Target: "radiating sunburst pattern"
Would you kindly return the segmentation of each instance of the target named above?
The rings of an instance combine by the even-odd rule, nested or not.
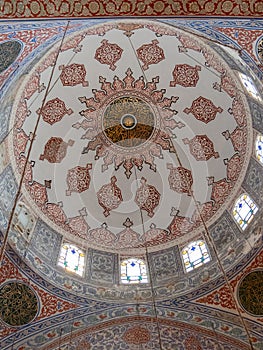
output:
[[[95,159],[103,158],[103,162],[102,171],[106,170],[112,164],[117,171],[123,165],[127,178],[131,176],[131,171],[134,166],[141,170],[144,163],[148,164],[153,171],[157,170],[154,161],[154,157],[163,158],[162,151],[166,151],[173,152],[174,148],[171,139],[173,136],[173,129],[177,128],[181,128],[185,125],[181,122],[177,122],[172,118],[178,113],[170,106],[179,99],[173,96],[170,98],[165,98],[165,89],[157,90],[157,85],[159,81],[159,77],[155,77],[147,83],[143,77],[139,77],[137,80],[133,77],[133,73],[130,68],[126,71],[126,75],[122,81],[116,75],[112,83],[101,77],[98,79],[101,84],[101,90],[93,90],[94,97],[80,97],[79,100],[86,105],[87,109],[79,113],[85,118],[81,124],[77,123],[73,126],[77,128],[82,127],[86,132],[81,138],[90,140],[82,152],[96,151]],[[140,148],[135,148],[140,144]]]

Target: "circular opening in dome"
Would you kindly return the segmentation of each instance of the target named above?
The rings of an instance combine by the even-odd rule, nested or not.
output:
[[[137,123],[137,121],[136,117],[131,114],[125,114],[127,115],[123,115],[121,119],[121,123],[122,127],[128,130],[133,130]]]
[[[123,96],[115,99],[108,104],[103,115],[103,129],[108,139],[115,144],[122,147],[127,148],[139,146],[148,140],[151,136],[154,130],[155,120],[154,114],[149,104],[136,96]]]

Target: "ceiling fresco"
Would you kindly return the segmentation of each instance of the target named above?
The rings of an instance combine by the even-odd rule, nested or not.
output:
[[[10,223],[0,274],[0,350],[161,349],[202,349],[261,350],[263,345],[262,282],[262,221],[263,188],[262,165],[256,156],[255,139],[263,132],[262,81],[263,73],[260,53],[263,25],[262,19],[135,19],[100,18],[72,20],[0,22],[1,39],[0,44],[0,111],[0,212],[1,246]],[[262,9],[257,1],[239,4],[233,1],[215,2],[144,2],[49,2],[48,6],[39,1],[13,3],[7,0],[0,8],[4,16],[35,17],[76,15],[79,10],[84,17],[126,13],[156,15],[176,11],[190,15],[199,8],[201,17],[209,12],[219,16],[226,13],[233,16],[258,14]],[[120,276],[120,262],[133,257],[145,260],[148,283],[122,284]],[[248,194],[257,208],[243,231],[235,220],[232,211],[237,198],[244,193]],[[208,259],[188,272],[182,255],[188,244],[193,241],[206,243]],[[81,251],[83,264],[78,274],[62,265],[60,248],[70,244]]]
[[[42,0],[26,1],[15,1],[9,0],[2,3],[0,9],[0,17],[5,18],[63,18],[72,17],[83,18],[107,16],[190,16],[234,16],[261,17],[263,12],[262,3],[260,0],[246,0],[241,2],[237,0],[217,0],[213,1],[201,0],[170,1],[158,0],[146,0],[148,1],[134,0],[121,1],[115,0],[110,1],[104,0],[100,1],[94,0],[83,0],[79,1],[75,0],[52,0],[47,2]]]

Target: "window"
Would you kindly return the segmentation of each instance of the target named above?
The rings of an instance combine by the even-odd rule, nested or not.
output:
[[[258,208],[251,198],[246,194],[242,194],[238,200],[236,202],[233,211],[233,215],[237,223],[238,223],[242,230],[244,230],[251,221],[258,210]]]
[[[130,258],[121,262],[121,282],[124,283],[128,284],[143,283],[147,283],[148,281],[146,266],[144,260],[136,258]]]
[[[260,101],[261,99],[260,95],[252,79],[244,74],[243,73],[239,73],[241,80],[249,95],[256,99]]]
[[[14,230],[15,230],[24,235],[25,238],[28,239],[30,235],[30,234],[33,230],[35,223],[34,217],[31,215],[28,209],[24,204],[25,203],[19,202],[16,207],[12,225]]]
[[[182,255],[186,272],[188,272],[210,261],[210,258],[207,247],[204,241],[203,240],[200,240],[192,242],[182,250]]]
[[[263,137],[262,135],[258,135],[256,139],[255,148],[256,146],[256,157],[260,163],[261,162],[263,165]]]
[[[58,266],[64,267],[67,271],[73,272],[81,276],[83,276],[85,255],[84,251],[79,248],[76,246],[68,242],[64,242],[61,247],[59,260],[58,262]]]

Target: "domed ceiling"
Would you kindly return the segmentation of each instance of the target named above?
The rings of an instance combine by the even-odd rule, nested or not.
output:
[[[262,308],[260,288],[262,280],[262,218],[263,190],[262,167],[255,154],[255,139],[263,130],[262,87],[254,74],[263,77],[259,65],[255,66],[254,48],[246,43],[246,53],[235,50],[233,46],[240,48],[248,38],[256,42],[262,33],[260,21],[200,21],[115,19],[60,22],[17,23],[9,28],[7,24],[2,26],[5,44],[0,43],[1,88],[0,203],[1,240],[7,228],[8,238],[0,275],[0,348],[24,350],[149,349],[196,349],[253,350],[262,348]],[[121,278],[121,263],[128,258],[141,258],[145,263],[149,283],[123,284]],[[238,197],[244,193],[250,196],[258,208],[253,220],[244,231],[234,220],[233,207]],[[60,249],[65,242],[80,248],[84,255],[83,274],[70,271],[58,264]],[[181,253],[187,245],[200,240],[206,243],[208,259],[188,273]],[[9,60],[1,59],[2,47],[11,48]]]
[[[28,166],[24,175],[23,194],[36,214],[57,231],[70,240],[80,242],[82,246],[112,251],[130,248],[151,247],[155,250],[170,246],[182,241],[188,241],[217,219],[234,197],[244,177],[251,151],[252,129],[246,100],[239,79],[217,53],[203,41],[180,30],[164,24],[147,21],[120,21],[96,26],[65,38],[61,47],[51,48],[30,72],[25,82],[18,92],[17,103],[13,109],[13,128],[10,146],[13,168],[19,181],[25,161],[31,138],[34,138]]]

